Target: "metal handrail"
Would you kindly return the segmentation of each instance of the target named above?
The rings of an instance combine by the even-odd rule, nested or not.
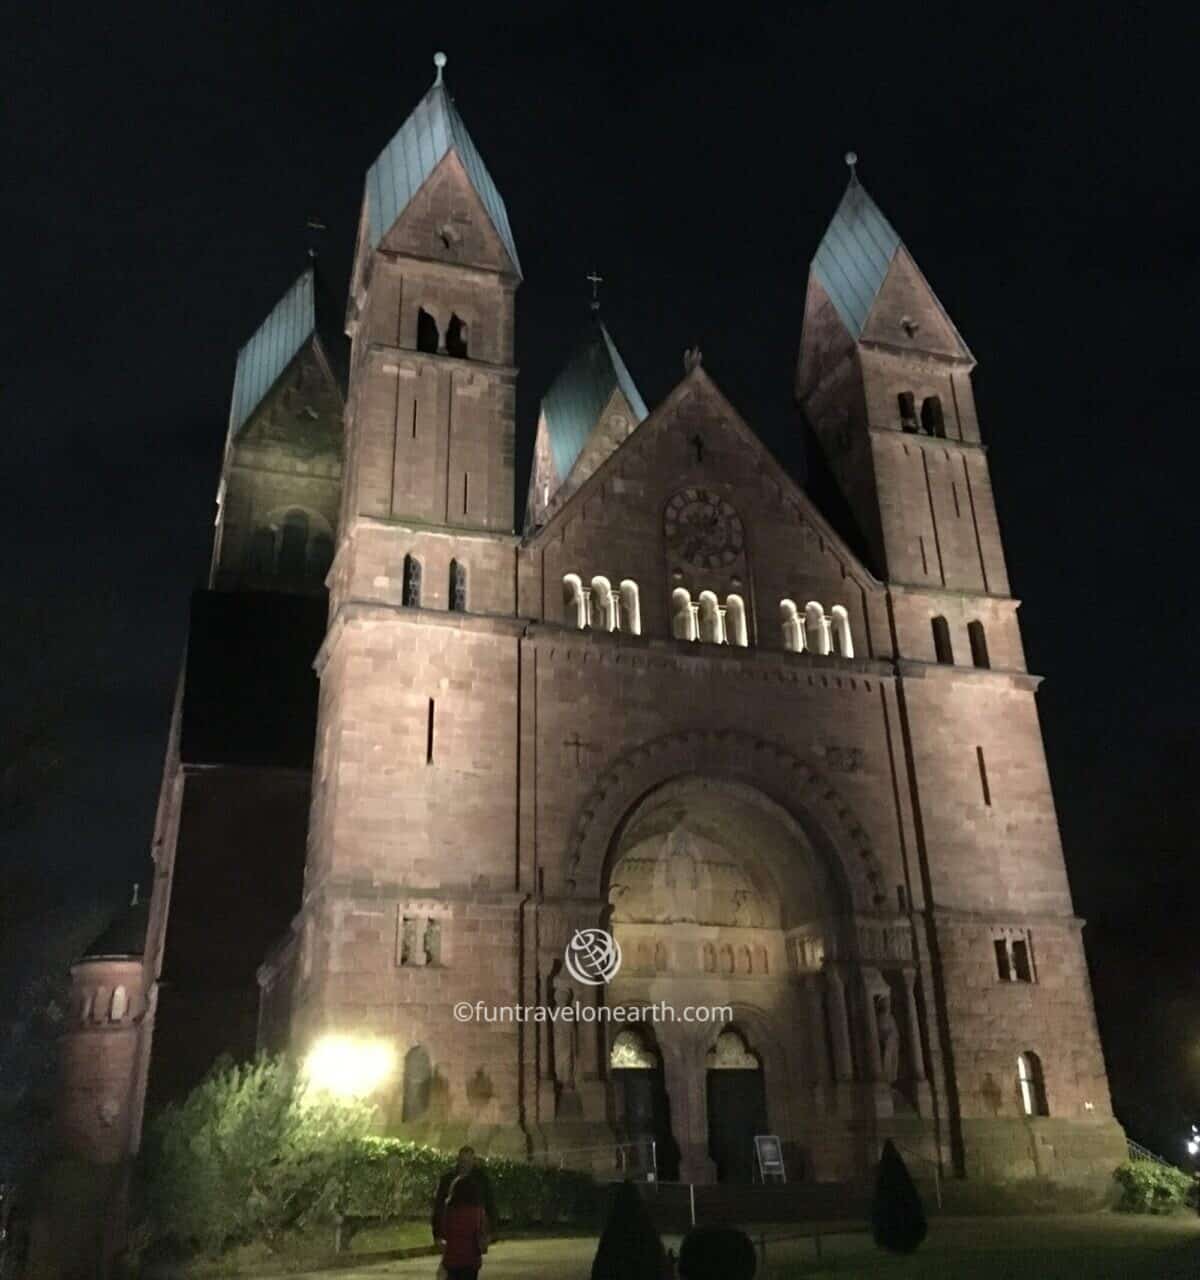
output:
[[[1162,1157],[1133,1140],[1127,1138],[1127,1149],[1130,1160],[1141,1160],[1153,1162],[1168,1168],[1179,1168],[1180,1166]]]

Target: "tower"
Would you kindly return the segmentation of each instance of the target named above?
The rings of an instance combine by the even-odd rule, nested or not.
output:
[[[453,1000],[509,1001],[517,983],[521,901],[514,810],[520,784],[517,746],[520,625],[515,618],[516,538],[513,533],[513,306],[521,270],[504,203],[443,82],[440,54],[437,78],[367,173],[346,324],[352,341],[345,483],[326,638],[317,660],[320,701],[303,904],[289,944],[261,970],[264,1027],[279,1028],[301,1054],[328,1035],[380,1036],[404,1085],[389,1121],[430,1137],[445,1136],[449,1096],[474,1098],[474,1123],[518,1133],[516,1027],[460,1027],[450,1014]],[[468,1061],[490,1063],[480,1080],[459,1076]]]
[[[969,376],[975,360],[900,238],[853,173],[846,191],[811,263],[796,384],[797,395],[871,552],[872,566],[885,585],[913,826],[912,847],[901,851],[922,885],[921,928],[934,985],[934,1081],[944,1099],[957,1164],[967,1173],[1004,1177],[1028,1154],[1014,1118],[1055,1117],[1039,1129],[1047,1177],[1089,1167],[1108,1154],[1118,1160],[1124,1141],[1112,1114],[1081,939],[1082,923],[1073,912],[1035,701],[1039,678],[1027,673]]]

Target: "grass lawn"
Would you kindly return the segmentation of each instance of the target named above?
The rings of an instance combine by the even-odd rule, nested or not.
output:
[[[822,1240],[823,1259],[817,1262],[812,1241],[773,1243],[767,1228],[767,1267],[762,1280],[933,1280],[1079,1280],[1200,1279],[1200,1219],[1190,1213],[1160,1218],[1109,1213],[1074,1216],[1007,1217],[934,1220],[923,1247],[912,1257],[899,1257],[877,1250],[868,1235],[832,1236]]]

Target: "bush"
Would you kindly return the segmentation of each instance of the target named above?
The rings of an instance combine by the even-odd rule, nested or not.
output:
[[[752,1280],[757,1270],[757,1255],[753,1244],[744,1231],[731,1227],[697,1227],[689,1231],[682,1241],[679,1259],[679,1272],[682,1280]]]
[[[1148,1160],[1131,1160],[1117,1167],[1113,1175],[1121,1192],[1116,1207],[1119,1211],[1131,1213],[1170,1214],[1194,1202],[1195,1185],[1191,1176],[1175,1167]]]
[[[311,1095],[286,1060],[263,1058],[250,1065],[219,1064],[181,1105],[168,1107],[151,1127],[143,1153],[144,1229],[157,1249],[218,1254],[230,1245],[260,1241],[275,1245],[282,1233],[350,1219],[357,1223],[428,1217],[440,1177],[450,1166],[454,1156],[416,1143],[370,1136],[374,1110],[365,1105]],[[514,1225],[595,1220],[599,1190],[590,1175],[541,1167],[514,1160],[492,1158],[478,1161],[491,1182],[499,1218]]]
[[[879,1165],[871,1213],[872,1231],[876,1245],[894,1252],[906,1254],[915,1252],[926,1236],[927,1222],[920,1197],[904,1162],[890,1138],[884,1144]]]

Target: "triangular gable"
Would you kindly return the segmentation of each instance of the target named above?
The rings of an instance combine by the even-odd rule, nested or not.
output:
[[[577,348],[564,368],[554,380],[542,400],[542,414],[555,467],[560,482],[568,476],[615,390],[619,387],[638,423],[647,418],[647,408],[605,326],[597,323],[595,332]]]
[[[860,335],[860,341],[881,343],[957,359],[973,360],[969,349],[905,246],[901,245],[894,257]]]
[[[518,275],[522,271],[504,202],[444,85],[439,81],[430,88],[367,172],[365,196],[369,248],[376,248],[447,154],[455,151]]]
[[[744,447],[759,458],[762,470],[796,508],[800,519],[810,525],[833,551],[848,573],[865,586],[876,590],[881,584],[817,508],[807,494],[780,465],[701,366],[692,369],[667,397],[554,513],[543,527],[528,537],[527,545],[535,546],[553,539],[597,491],[622,471],[630,456],[630,451],[645,443],[652,433],[671,430],[694,402],[693,397],[708,398],[715,412]]]
[[[812,260],[810,278],[817,280],[852,339],[878,342],[971,360],[971,354],[901,238],[856,177],[852,177]],[[918,327],[911,335],[901,325],[902,320],[916,320]]]

